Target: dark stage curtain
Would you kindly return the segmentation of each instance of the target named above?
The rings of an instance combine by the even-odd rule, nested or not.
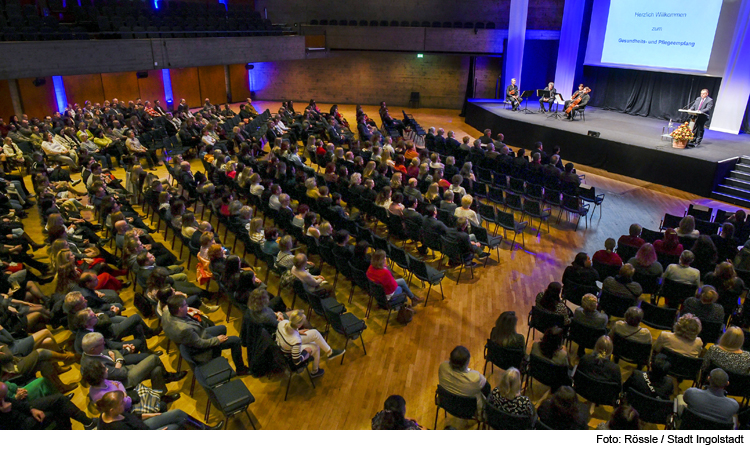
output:
[[[750,133],[750,97],[748,101],[748,102],[741,127],[740,130],[745,133]]]
[[[469,69],[467,83],[464,100],[461,112],[458,116],[464,117],[465,115],[468,103],[468,99],[475,97],[475,76],[476,60],[476,56],[470,56],[469,65]]]
[[[722,78],[635,70],[589,66],[584,66],[584,83],[592,89],[590,105],[633,115],[663,119],[680,119],[682,114],[677,111],[699,96],[702,88],[708,89],[711,97],[715,100]]]

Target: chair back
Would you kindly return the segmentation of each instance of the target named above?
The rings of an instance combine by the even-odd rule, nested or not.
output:
[[[727,373],[730,382],[728,386],[725,387],[726,394],[729,396],[734,396],[744,398],[750,398],[750,374],[742,374],[724,369]],[[707,377],[713,369],[718,367],[715,363],[711,362],[708,368],[702,371],[702,384],[707,383]]]
[[[391,259],[394,263],[400,267],[405,270],[409,270],[410,268],[409,260],[406,253],[403,249],[397,247],[391,244],[389,251],[389,255]]]
[[[667,330],[672,330],[676,319],[678,310],[677,308],[659,307],[643,300],[640,305],[644,315],[642,323],[654,329]]]
[[[476,417],[477,411],[477,399],[473,397],[462,396],[451,393],[438,384],[435,396],[435,403],[438,408],[442,408],[455,417],[465,419],[472,419]]]
[[[489,339],[488,339],[485,347],[484,356],[486,361],[504,370],[514,367],[520,370],[525,354],[524,348],[514,348],[504,347]]]
[[[543,384],[550,387],[552,392],[556,391],[559,387],[564,385],[571,386],[571,381],[568,372],[568,365],[557,365],[548,360],[532,353],[529,362],[529,376],[537,380]]]
[[[544,186],[544,202],[547,204],[558,207],[562,205],[561,193],[559,189],[555,189]]]
[[[578,344],[578,346],[587,349],[593,349],[598,339],[607,333],[607,329],[589,326],[585,324],[581,323],[574,319],[571,322],[569,332],[569,340]]]
[[[528,182],[526,184],[525,197],[532,200],[541,201],[544,197],[543,187],[541,185]]]
[[[564,316],[555,313],[535,305],[530,310],[528,318],[528,326],[541,332],[542,333],[546,332],[546,330],[555,326],[562,328],[564,327]]]
[[[641,237],[645,242],[654,244],[653,243],[658,240],[663,240],[664,236],[664,233],[659,231],[654,231],[646,228],[642,228]]]
[[[303,283],[298,278],[294,278],[292,282],[293,289],[295,296],[300,297],[303,302],[308,302],[308,295]]]
[[[628,339],[615,332],[612,334],[613,340],[613,354],[614,356],[636,364],[640,367],[647,366],[649,362],[653,344],[637,342]]]
[[[591,402],[598,405],[603,405],[614,406],[616,403],[622,388],[620,383],[614,382],[608,382],[597,380],[580,370],[576,370],[573,378],[574,386],[576,393]]]
[[[713,212],[713,208],[700,205],[697,205],[690,203],[685,215],[691,215],[697,220],[701,220],[706,222],[711,221],[712,214]],[[703,231],[700,232],[703,233]]]
[[[670,363],[671,367],[669,374],[681,380],[697,380],[703,364],[703,358],[696,358],[680,354],[667,348],[663,348],[660,353],[665,355]]]
[[[516,415],[505,412],[498,409],[487,402],[483,410],[487,424],[493,429],[498,430],[530,430],[533,426],[533,416],[529,415]]]
[[[523,203],[523,212],[531,216],[540,217],[542,216],[542,211],[540,202],[537,200],[533,200],[526,198]]]
[[[605,279],[611,276],[613,277],[619,274],[620,267],[612,265],[605,264],[595,260],[592,260],[592,267],[596,270],[599,275],[599,279]]]
[[[724,322],[706,321],[701,321],[702,327],[701,331],[698,336],[703,342],[704,346],[710,343],[712,344],[716,344],[723,333],[724,329]]]
[[[334,257],[335,265],[338,271],[346,278],[352,280],[353,276],[349,262],[343,258],[338,257]]]
[[[494,222],[496,218],[495,207],[491,205],[487,205],[480,202],[477,203],[480,216],[484,219],[489,221]]]
[[[422,229],[421,225],[409,219],[404,219],[406,235],[410,240],[417,242],[422,240]]]
[[[389,309],[397,307],[405,301],[406,294],[394,295],[389,300],[382,285],[370,281],[369,284],[370,289],[370,293],[380,307],[385,309]]]
[[[505,229],[511,230],[515,231],[515,222],[513,213],[509,213],[502,211],[497,210],[497,215],[497,220],[496,220],[499,225]]]
[[[562,203],[562,208],[567,211],[573,213],[584,214],[588,213],[586,207],[582,205],[581,201],[578,196],[573,195],[569,194],[563,192]]]
[[[468,255],[469,256],[473,257],[473,253],[463,253],[462,251],[454,239],[446,237],[441,237],[441,252],[446,256],[453,262],[466,264],[467,260]]]
[[[697,289],[695,285],[681,283],[670,279],[664,278],[662,281],[662,286],[659,295],[668,299],[672,307],[677,307],[684,302],[684,300],[695,295],[696,289]]]
[[[356,268],[349,262],[349,267],[354,281],[357,286],[364,291],[369,293],[370,289],[370,282],[366,275],[366,272],[363,271]]]
[[[669,421],[669,417],[674,414],[674,401],[670,400],[664,400],[651,397],[641,393],[633,388],[630,388],[627,393],[627,398],[628,404],[636,410],[639,414],[640,420],[649,423],[666,425]]]
[[[663,218],[659,229],[663,231],[668,228],[674,229],[678,227],[682,217],[666,213],[665,212],[664,218]]]
[[[562,295],[563,299],[567,302],[570,302],[577,305],[581,305],[582,297],[586,294],[590,293],[595,295],[599,292],[597,286],[588,286],[579,284],[568,280],[564,285]]]
[[[632,258],[636,255],[639,248],[635,246],[623,244],[618,244],[616,251],[620,258],[625,262]]]
[[[648,275],[641,272],[636,271],[633,276],[633,280],[641,285],[643,294],[655,294],[659,291],[661,277],[657,275]]]
[[[693,411],[688,407],[683,410],[683,411],[680,417],[680,423],[679,430],[734,430],[734,422],[721,422],[708,418]]]
[[[376,250],[382,250],[386,252],[387,253],[389,253],[389,246],[388,242],[385,238],[374,235],[372,235],[373,241],[373,248]]]
[[[633,296],[629,297],[621,297],[610,293],[604,290],[602,290],[599,301],[599,308],[610,317],[624,317],[627,309],[637,303],[638,298]]]

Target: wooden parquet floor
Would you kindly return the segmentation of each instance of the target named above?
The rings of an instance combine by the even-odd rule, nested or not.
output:
[[[636,222],[655,230],[664,213],[682,214],[688,203],[694,201],[725,208],[730,206],[685,193],[609,174],[604,171],[580,167],[579,172],[586,172],[586,182],[605,194],[602,212],[597,211],[586,230],[584,222],[576,232],[573,223],[551,221],[549,234],[544,225],[539,235],[532,231],[525,233],[525,248],[512,250],[504,243],[497,261],[494,252],[487,268],[475,268],[473,279],[467,271],[462,274],[460,283],[456,284],[456,271],[450,271],[443,283],[445,299],[441,299],[439,288],[434,288],[427,303],[419,306],[412,322],[406,326],[398,324],[393,316],[387,335],[383,335],[386,313],[373,309],[364,334],[367,356],[358,340],[349,344],[344,364],[321,362],[326,372],[313,390],[306,375],[293,377],[288,401],[283,401],[287,375],[260,378],[246,377],[242,379],[257,399],[250,409],[256,426],[263,429],[369,429],[371,419],[390,394],[401,394],[407,401],[407,416],[432,429],[435,415],[434,397],[438,366],[456,345],[466,346],[473,356],[470,367],[482,371],[483,348],[495,320],[502,311],[515,310],[519,318],[519,332],[526,334],[526,318],[536,295],[551,281],[559,281],[563,270],[580,250],[592,253],[602,247],[605,239],[626,234],[629,224]],[[458,139],[465,134],[475,138],[481,134],[463,122],[455,110],[407,109],[423,127],[436,126],[455,131]],[[189,397],[191,375],[170,387],[183,395],[174,405],[199,418],[203,417],[207,399],[200,387],[196,387],[195,396]],[[241,322],[241,313],[234,308],[230,321],[225,323],[226,301],[221,309],[210,316],[218,324],[226,324],[231,335],[238,335]],[[367,297],[357,288],[353,303],[346,308],[360,318],[364,317]],[[35,240],[42,241],[37,215],[33,211],[25,226]],[[347,302],[350,282],[340,278],[336,294],[340,302]],[[441,414],[438,426],[472,427],[449,416],[446,421]],[[239,417],[228,424],[230,429],[250,429],[248,419]],[[591,421],[591,427],[608,418],[607,410],[597,408]],[[175,367],[178,356],[173,347],[172,353],[161,357],[169,369]],[[130,289],[121,294],[129,308],[125,314],[135,313]],[[85,409],[85,391],[78,387],[73,402]],[[165,337],[159,336],[149,340],[149,347],[165,349]],[[62,377],[68,382],[81,380],[77,366]],[[336,349],[344,344],[343,338],[332,332],[328,341]],[[354,105],[339,107],[346,118],[354,122]],[[256,108],[277,110],[279,102],[256,102]],[[271,274],[268,287],[273,294],[278,290],[278,278]],[[539,402],[543,387],[537,382],[531,400]],[[500,370],[487,377],[493,387],[498,383]],[[66,331],[55,332],[57,341],[64,341],[70,333]],[[377,107],[365,106],[365,111],[377,118]],[[412,283],[415,291],[424,298],[427,291]],[[324,326],[321,317],[311,317],[313,325]],[[219,420],[216,409],[212,409],[210,424]],[[332,279],[333,270],[326,266],[322,273]],[[627,376],[632,366],[620,363]],[[194,161],[193,170],[201,170],[200,161]],[[224,244],[231,247],[233,240],[230,234]],[[291,295],[283,293],[287,304],[291,304]],[[43,249],[36,256],[47,261]],[[160,168],[158,174],[166,178],[166,169]],[[154,234],[157,241],[163,241],[163,234]],[[400,108],[393,107],[392,113],[400,113]],[[188,275],[194,280],[194,267]],[[396,276],[403,273],[396,267]]]

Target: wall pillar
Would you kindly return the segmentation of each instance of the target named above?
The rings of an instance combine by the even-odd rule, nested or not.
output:
[[[15,113],[20,119],[24,111],[21,98],[17,79],[9,79],[8,81],[9,85],[12,105]]]
[[[504,57],[504,72],[502,76],[503,83],[502,92],[502,98],[505,98],[505,89],[510,83],[511,79],[516,78],[520,89],[523,83],[521,79],[528,10],[528,0],[511,0],[509,18],[509,25],[507,45]]]
[[[576,85],[575,80],[584,16],[586,0],[565,0],[559,46],[555,77],[555,85],[557,90],[566,100],[572,94]]]

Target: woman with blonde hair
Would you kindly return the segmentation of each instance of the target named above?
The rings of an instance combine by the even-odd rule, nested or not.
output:
[[[334,350],[330,347],[319,331],[312,329],[302,329],[307,320],[303,312],[298,310],[289,313],[289,319],[280,321],[277,327],[276,336],[276,342],[284,353],[290,354],[295,363],[300,363],[311,357],[313,358],[313,370],[310,377],[318,377],[323,375],[324,371],[319,368],[321,350],[326,355],[329,361],[346,353],[344,349]]]
[[[425,201],[432,203],[434,205],[440,201],[439,184],[432,182],[429,186],[424,196]]]
[[[390,186],[384,186],[378,194],[375,200],[375,205],[388,209],[392,203],[391,198],[392,190]]]
[[[369,178],[374,178],[375,173],[377,165],[376,162],[371,160],[372,161],[368,161],[362,173],[362,179],[365,180]]]
[[[605,335],[600,337],[597,341],[591,354],[587,354],[581,357],[576,370],[599,382],[611,382],[622,383],[622,377],[619,365],[610,360],[613,350],[613,344],[611,338]]]
[[[330,293],[330,288],[328,287],[328,283],[324,277],[320,275],[313,276],[308,270],[308,260],[306,254],[300,253],[293,258],[293,266],[291,272],[298,280],[302,282],[305,289],[308,293],[314,294],[320,296],[328,296]]]
[[[712,366],[721,368],[728,372],[740,374],[750,374],[750,353],[742,349],[744,344],[745,336],[741,328],[734,326],[730,326],[724,333],[719,340],[718,344],[710,347],[704,356],[703,367],[704,373]]]
[[[493,389],[488,399],[488,403],[499,410],[513,415],[533,417],[536,413],[533,405],[528,397],[521,395],[521,375],[519,370],[514,367],[509,367],[503,374],[497,387]]]
[[[206,231],[201,235],[200,240],[201,247],[197,255],[196,274],[196,278],[200,286],[207,284],[213,277],[210,268],[210,262],[208,255],[210,248],[215,242],[215,237],[214,233],[210,231]]]
[[[659,336],[654,344],[653,349],[654,353],[659,353],[664,347],[682,355],[693,357],[700,357],[703,352],[703,342],[698,336],[702,329],[701,321],[693,315],[689,313],[681,316],[674,326],[674,332],[663,331]]]
[[[246,227],[250,240],[256,243],[260,244],[265,240],[263,224],[263,219],[259,217],[254,217]]]
[[[696,296],[687,298],[684,302],[680,310],[680,314],[692,314],[703,322],[724,322],[724,309],[717,301],[719,297],[718,293],[714,287],[709,285],[705,285],[698,290]]]
[[[691,215],[686,215],[680,222],[677,229],[675,229],[678,236],[688,237],[692,238],[696,238],[700,235],[699,231],[695,229],[695,218]]]
[[[724,308],[725,312],[725,316],[731,315],[737,307],[739,302],[740,297],[745,288],[743,280],[737,276],[735,268],[731,262],[726,261],[718,264],[713,272],[709,272],[703,279],[703,283],[715,287],[719,296],[718,301]]]
[[[455,218],[463,217],[467,218],[471,223],[477,226],[481,225],[481,220],[475,211],[470,209],[473,202],[473,196],[466,194],[461,199],[461,206],[455,209],[454,214]]]

